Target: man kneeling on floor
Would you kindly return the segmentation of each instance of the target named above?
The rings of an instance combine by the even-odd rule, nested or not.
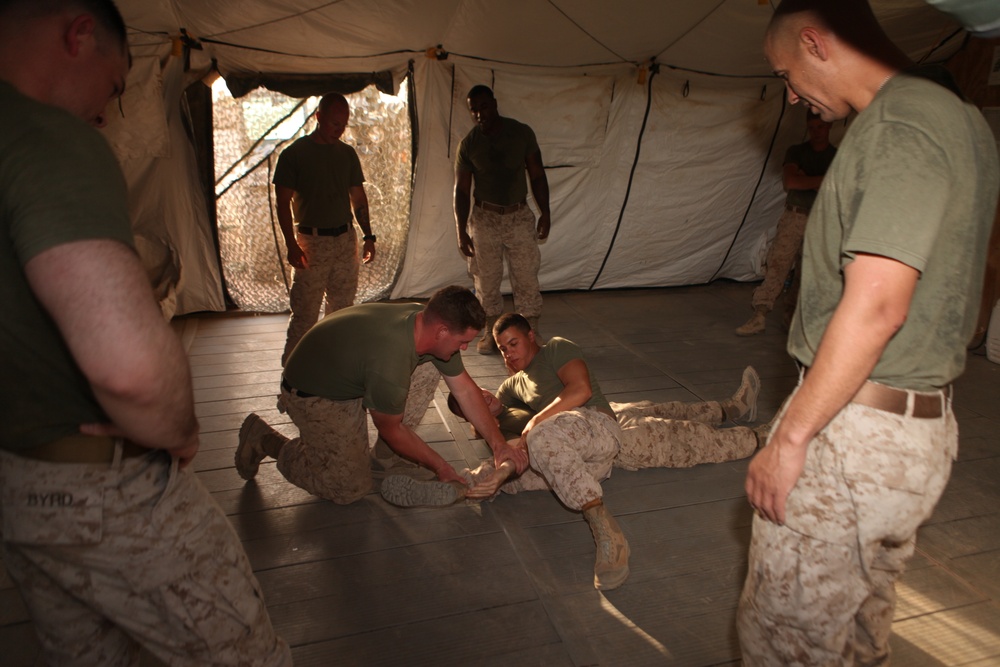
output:
[[[277,432],[255,413],[248,416],[241,429],[235,458],[237,471],[245,480],[253,479],[264,456],[276,458],[278,469],[287,480],[313,494],[340,504],[355,502],[373,490],[372,462],[377,464],[376,474],[418,471],[400,457],[431,470],[441,482],[467,483],[451,466],[413,431],[426,411],[442,373],[449,388],[494,453],[494,463],[521,472],[527,468],[527,451],[510,446],[501,434],[484,401],[481,391],[464,368],[460,353],[485,325],[485,313],[475,296],[467,289],[451,285],[436,292],[427,304],[365,304],[345,308],[326,317],[306,333],[288,358],[281,384],[280,401],[299,430],[301,437],[290,439]],[[365,409],[369,411],[379,435],[374,451],[386,457],[370,454]],[[469,498],[486,498],[495,491],[491,486],[462,489]]]

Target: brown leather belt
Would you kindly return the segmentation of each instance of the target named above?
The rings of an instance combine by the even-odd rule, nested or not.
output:
[[[528,205],[525,200],[517,203],[505,206],[498,205],[476,199],[475,206],[479,207],[487,211],[494,212],[503,215],[515,212]]]
[[[940,392],[928,393],[910,392],[885,385],[867,381],[850,402],[900,415],[907,415],[908,396],[912,393],[913,401],[912,417],[933,419],[941,417],[944,412],[944,406],[951,389],[950,385]]]
[[[794,205],[785,205],[785,208],[791,212],[808,216],[810,213],[810,209],[805,207]]]
[[[74,434],[33,448],[29,450],[15,452],[20,456],[36,460],[59,463],[107,464],[114,460],[115,449],[117,438],[105,436],[93,436]],[[125,440],[122,445],[122,457],[126,458],[140,456],[153,450]]]
[[[912,417],[933,419],[941,417],[944,413],[946,403],[952,397],[953,385],[948,385],[940,390],[931,392],[920,392],[900,389],[868,380],[849,402],[900,415],[907,415],[908,395],[913,394],[913,404]],[[798,362],[802,378],[809,374],[809,367]]]
[[[348,231],[349,226],[345,225],[337,228],[320,228],[298,225],[296,230],[301,234],[316,236],[339,236]]]

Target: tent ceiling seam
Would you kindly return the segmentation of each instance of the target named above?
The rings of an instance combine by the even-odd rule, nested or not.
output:
[[[697,28],[706,20],[716,12],[728,0],[719,0],[721,1],[717,4],[699,20],[688,28],[685,32],[680,35],[657,53],[654,59],[658,58]]]
[[[575,20],[564,10],[556,4],[554,0],[547,0],[549,5],[562,15],[580,31],[588,37],[594,42],[618,58],[622,62],[630,62],[629,60],[601,41],[594,35],[589,32],[579,23]]]
[[[255,24],[204,36],[207,38],[214,38],[219,36],[232,34],[265,26],[279,23],[296,18],[325,9],[331,6],[342,3],[345,0],[331,0],[318,5],[298,12]]]

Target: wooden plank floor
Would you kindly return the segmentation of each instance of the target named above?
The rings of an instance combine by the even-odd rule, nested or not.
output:
[[[620,589],[602,594],[592,588],[593,543],[585,523],[546,492],[506,496],[481,505],[406,510],[389,506],[374,494],[347,508],[321,501],[285,482],[269,460],[253,484],[244,484],[232,467],[237,431],[247,412],[256,411],[287,434],[296,428],[274,408],[286,316],[215,316],[185,318],[180,324],[190,355],[203,438],[194,469],[234,523],[265,591],[274,624],[292,646],[296,665],[681,665],[695,667],[739,664],[734,614],[744,574],[751,518],[742,488],[747,461],[672,470],[616,471],[604,485],[607,505],[619,519],[632,547],[631,577]],[[731,394],[745,365],[754,364],[763,379],[760,419],[769,420],[797,380],[795,368],[785,354],[779,314],[772,314],[766,335],[737,339],[731,331],[749,315],[751,285],[721,283],[699,287],[546,295],[542,332],[569,337],[584,347],[591,368],[610,400],[720,399]],[[960,456],[943,499],[919,535],[918,552],[901,583],[893,640],[894,664],[912,667],[1000,664],[1000,367],[975,354],[957,387],[955,403],[962,434]],[[0,572],[0,655],[9,667],[37,664],[37,643],[18,593]],[[445,408],[441,391],[418,431],[457,467],[475,464],[487,451]],[[472,376],[491,390],[506,376],[499,357],[463,354]]]

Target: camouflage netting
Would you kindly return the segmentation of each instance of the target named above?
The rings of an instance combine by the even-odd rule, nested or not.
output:
[[[241,310],[252,312],[286,312],[292,270],[287,263],[285,245],[278,224],[270,182],[279,153],[294,140],[312,131],[315,125],[313,114],[320,98],[295,99],[260,88],[240,99],[232,98],[221,79],[213,89],[217,210],[219,240],[224,278],[230,295]],[[404,256],[409,220],[411,173],[411,132],[405,97],[386,96],[371,86],[347,97],[352,109],[349,127],[341,139],[356,148],[365,174],[373,231],[378,236],[376,260],[372,264],[362,265],[356,303],[387,298]],[[405,82],[399,89],[405,95]]]

